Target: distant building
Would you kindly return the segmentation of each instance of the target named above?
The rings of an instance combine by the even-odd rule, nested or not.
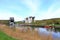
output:
[[[14,22],[14,17],[10,17],[9,21],[12,22]]]
[[[32,17],[32,22],[34,22],[34,18],[36,17]]]
[[[28,18],[26,18],[25,21],[25,23],[28,23]]]
[[[29,19],[29,23],[33,22],[32,21],[32,16],[30,16]]]
[[[25,23],[29,23],[34,22],[34,18],[36,18],[31,16],[25,19]]]
[[[14,27],[15,22],[14,21],[14,17],[10,17],[9,22],[10,27]]]

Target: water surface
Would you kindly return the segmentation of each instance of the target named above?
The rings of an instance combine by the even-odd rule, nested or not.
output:
[[[60,40],[60,32],[48,31],[47,32],[46,28],[38,28],[38,33],[40,36],[44,36],[48,37],[48,35],[51,35],[53,39],[54,40]]]

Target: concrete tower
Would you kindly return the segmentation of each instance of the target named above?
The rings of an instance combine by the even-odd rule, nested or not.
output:
[[[28,18],[26,18],[25,21],[25,23],[28,23]]]
[[[34,18],[36,17],[32,17],[32,22],[34,22]]]
[[[10,22],[14,22],[14,17],[10,17]]]
[[[9,24],[11,28],[14,27],[14,23],[15,25],[14,21],[14,17],[10,17],[9,22]]]
[[[29,23],[33,22],[32,21],[32,16],[30,16],[29,19]]]

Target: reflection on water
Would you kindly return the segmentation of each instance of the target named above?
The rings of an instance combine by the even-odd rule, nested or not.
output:
[[[51,35],[53,39],[54,40],[60,40],[60,32],[59,32],[47,31],[46,28],[38,28],[38,32],[40,36],[45,36],[43,35],[47,36],[51,34]]]

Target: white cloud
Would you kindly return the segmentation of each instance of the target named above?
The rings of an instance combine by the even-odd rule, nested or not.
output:
[[[18,6],[9,6],[7,7],[10,11],[10,8],[12,10],[13,9],[18,11],[22,10],[22,7]]]
[[[58,15],[60,14],[60,8],[57,7],[57,5],[57,3],[53,3],[48,9],[47,13],[43,14],[47,16],[44,17],[47,19],[51,18],[55,18],[59,16]],[[58,8],[56,10],[55,7],[56,7]],[[54,9],[55,9],[55,10],[54,11]]]
[[[54,12],[54,17],[60,17],[60,8],[58,9]]]
[[[30,10],[31,8],[31,13],[30,11],[29,16],[32,16],[36,15],[36,14],[38,10],[39,4],[40,6],[40,1],[38,0],[23,0],[23,2]]]
[[[29,15],[26,16],[36,16],[36,19],[50,19],[50,18],[54,18],[54,17],[60,17],[59,15],[60,14],[60,9],[58,8],[56,10],[54,10],[57,4],[58,4],[58,2],[55,3],[55,2],[50,6],[46,12],[44,11],[38,13],[38,11],[41,11],[39,10],[40,5],[42,5],[41,3],[44,3],[39,0],[21,0],[21,2],[25,6],[26,5],[31,11],[29,12]],[[0,15],[0,19],[9,19],[9,17],[11,17],[12,16],[15,17],[15,19],[16,21],[23,20],[23,18],[22,19],[23,15],[22,16],[21,15],[19,16],[19,15],[17,15],[17,14],[9,12],[6,8],[6,11],[5,10],[4,11],[3,10],[2,11],[0,10],[0,13],[1,15]],[[7,8],[10,8],[19,11],[23,9],[20,6],[17,6],[15,5],[15,7],[14,6],[7,7]],[[59,2],[60,3],[60,2]],[[57,4],[56,4],[57,3]],[[47,5],[48,6],[48,5]],[[10,9],[9,9],[10,10]],[[53,10],[54,10],[54,11]]]
[[[53,11],[55,4],[52,4],[48,9],[47,13],[49,14]]]
[[[0,19],[3,20],[7,20],[8,18],[8,21],[10,17],[14,17],[16,22],[17,21],[23,20],[22,16],[17,16],[16,14],[6,11],[0,11]]]
[[[37,15],[36,19],[40,20],[45,19],[57,18],[60,18],[60,7],[59,7],[58,3],[53,3],[48,9],[45,13],[45,11],[39,13],[42,13],[38,15]],[[57,7],[57,8],[56,10],[55,7]],[[58,6],[57,6],[57,5],[58,5]]]

